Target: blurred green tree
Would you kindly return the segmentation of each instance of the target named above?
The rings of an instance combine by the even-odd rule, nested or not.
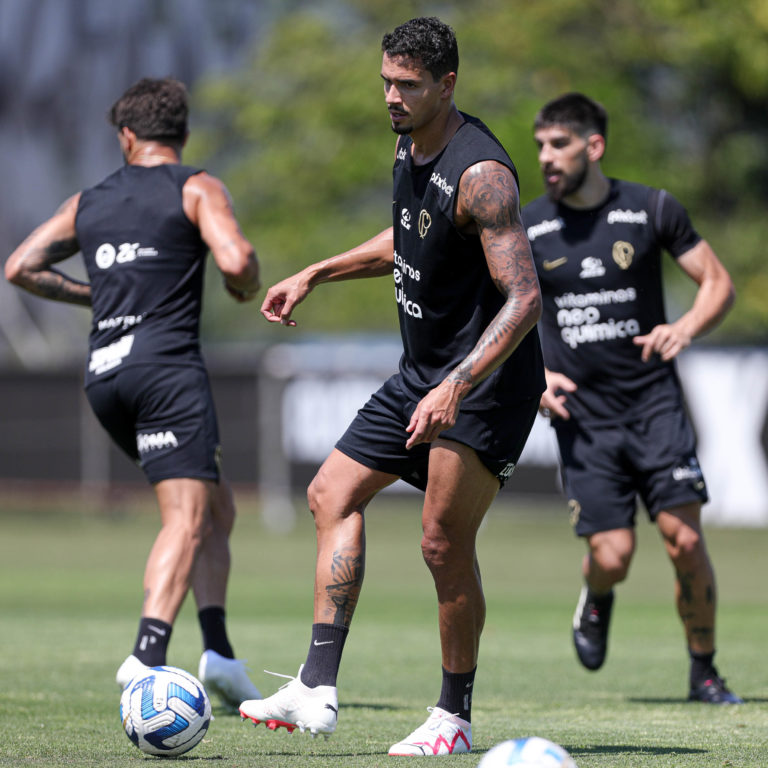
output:
[[[530,126],[542,103],[567,90],[580,90],[603,102],[611,115],[605,170],[610,174],[668,189],[687,206],[696,225],[730,270],[737,288],[737,303],[722,327],[708,338],[714,342],[765,343],[768,326],[768,275],[763,256],[768,198],[768,4],[763,0],[647,0],[557,0],[526,4],[501,0],[477,0],[473,3],[413,3],[396,0],[339,1],[294,4],[259,45],[247,70],[204,83],[195,93],[195,124],[188,156],[224,177],[230,187],[240,217],[262,260],[267,285],[310,263],[358,244],[390,224],[390,178],[394,137],[389,131],[379,76],[381,34],[414,15],[438,15],[456,29],[462,56],[455,100],[460,108],[483,119],[502,140],[519,169],[523,204],[543,191]],[[392,283],[384,278],[326,287],[295,314],[303,331],[396,331]],[[215,307],[206,320],[213,335],[251,337],[268,333],[267,324],[247,323],[211,292]],[[668,269],[670,314],[676,317],[691,301],[694,286],[672,266]]]

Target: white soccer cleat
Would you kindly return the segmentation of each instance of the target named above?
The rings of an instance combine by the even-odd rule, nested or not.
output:
[[[272,731],[284,726],[291,734],[297,727],[301,732],[308,731],[315,737],[320,733],[329,735],[335,731],[338,711],[338,699],[336,687],[323,685],[311,688],[300,681],[301,667],[295,679],[285,675],[277,675],[289,678],[289,682],[285,684],[273,695],[264,699],[243,701],[239,709],[241,716],[252,720],[255,726],[262,722]]]
[[[392,756],[436,756],[457,754],[470,752],[472,743],[471,724],[456,715],[437,707],[428,707],[430,715],[424,724],[415,730],[407,737],[390,748],[388,754]]]
[[[227,658],[212,650],[207,650],[202,654],[199,665],[198,676],[209,694],[216,694],[226,706],[237,709],[242,701],[249,699],[262,699],[262,694],[249,678],[245,664],[243,660]]]
[[[131,653],[124,661],[119,668],[116,674],[116,682],[122,689],[137,675],[149,669],[149,667],[143,663],[135,656]]]

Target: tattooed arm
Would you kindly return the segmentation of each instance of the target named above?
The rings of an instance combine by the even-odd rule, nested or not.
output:
[[[464,231],[477,234],[480,238],[492,280],[505,298],[505,302],[468,356],[434,389],[418,404],[407,430],[412,434],[406,444],[408,448],[423,442],[431,442],[443,431],[455,423],[461,401],[467,393],[503,363],[537,322],[541,313],[541,295],[529,244],[521,221],[517,185],[510,169],[494,161],[483,161],[468,168],[461,178],[457,195],[456,225]]]
[[[81,250],[76,235],[75,220],[80,194],[78,193],[64,202],[57,212],[48,220],[34,230],[9,257],[5,265],[5,275],[9,281],[36,295],[53,300],[87,306],[91,306],[91,290],[88,284],[74,279],[53,268],[53,264],[64,260]]]

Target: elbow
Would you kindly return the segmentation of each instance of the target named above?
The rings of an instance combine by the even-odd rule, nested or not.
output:
[[[23,270],[20,268],[19,261],[12,255],[6,262],[4,266],[4,272],[6,280],[11,283],[17,285],[23,285],[24,282],[23,277]]]

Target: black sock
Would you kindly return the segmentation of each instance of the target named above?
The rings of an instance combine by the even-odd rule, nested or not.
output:
[[[713,663],[715,652],[701,654],[693,652],[689,648],[689,653],[691,661],[689,679],[691,687],[697,686],[706,680],[712,678],[716,673]]]
[[[437,706],[451,713],[456,715],[471,723],[471,714],[472,692],[476,671],[476,667],[470,673],[452,673],[442,668],[442,689]]]
[[[172,629],[172,625],[157,619],[142,617],[140,623],[133,654],[140,661],[149,667],[165,665],[168,646]]]
[[[306,661],[301,672],[301,681],[309,687],[316,687],[320,685],[336,686],[337,675],[345,642],[348,634],[349,628],[342,625],[317,623],[312,626],[312,640]]]
[[[234,652],[227,636],[224,607],[212,606],[203,609],[198,612],[198,618],[202,633],[204,650],[212,650],[224,657],[230,659],[235,658]]]

